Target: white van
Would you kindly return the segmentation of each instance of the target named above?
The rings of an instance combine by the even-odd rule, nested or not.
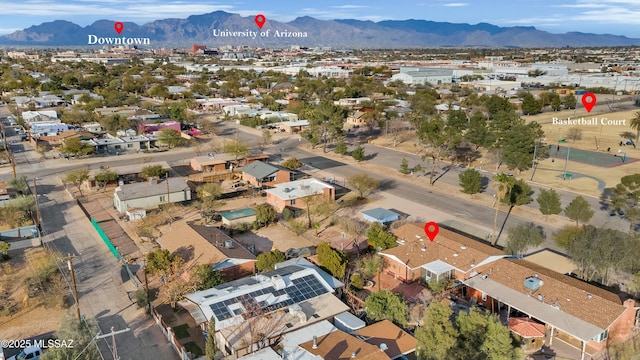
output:
[[[32,346],[26,348],[17,354],[7,359],[8,360],[39,360],[42,355],[42,349],[38,346]]]

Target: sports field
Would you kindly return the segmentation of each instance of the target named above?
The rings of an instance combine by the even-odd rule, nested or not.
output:
[[[566,160],[568,154],[568,160],[601,167],[615,167],[639,161],[638,159],[627,157],[620,153],[611,149],[609,152],[594,152],[566,146],[558,146],[550,145],[549,156],[552,160],[558,161],[562,161]]]

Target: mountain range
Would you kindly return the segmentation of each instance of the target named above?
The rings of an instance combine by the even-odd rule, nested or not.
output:
[[[202,44],[212,47],[224,45],[241,45],[276,48],[297,45],[308,47],[325,46],[336,48],[397,48],[450,47],[469,48],[476,47],[499,48],[576,47],[603,46],[623,46],[640,45],[640,39],[616,35],[573,32],[554,34],[531,27],[501,27],[486,23],[472,24],[427,21],[423,20],[390,20],[375,22],[349,19],[337,20],[321,20],[305,16],[286,23],[268,19],[261,30],[257,28],[253,17],[246,17],[221,11],[190,16],[185,19],[163,19],[140,25],[125,21],[123,31],[119,36],[114,29],[114,21],[100,20],[85,27],[63,20],[43,23],[0,37],[0,46],[88,46],[88,36],[107,37],[148,38],[151,46],[172,46],[187,47],[193,44]],[[214,36],[214,30],[239,32],[269,30],[269,36]],[[304,37],[275,37],[276,31],[298,33]]]

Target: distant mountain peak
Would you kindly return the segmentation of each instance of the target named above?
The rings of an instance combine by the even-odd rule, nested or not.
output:
[[[127,37],[145,37],[150,39],[151,46],[173,45],[187,48],[193,43],[205,44],[211,47],[226,45],[241,45],[267,47],[287,47],[291,45],[310,46],[330,46],[336,48],[381,48],[444,47],[502,47],[506,48],[529,47],[639,46],[640,40],[622,36],[589,34],[577,32],[554,34],[539,30],[532,26],[502,27],[487,23],[470,24],[432,21],[419,19],[374,21],[350,19],[321,20],[308,16],[301,16],[285,24],[269,18],[263,29],[306,33],[307,37],[276,37],[272,30],[271,37],[213,36],[214,30],[243,29],[257,30],[252,16],[245,17],[223,11],[190,16],[185,19],[172,18],[154,21],[141,25],[126,21],[124,32]],[[66,20],[57,20],[40,24],[0,37],[0,45],[77,46],[87,46],[87,35],[114,36],[113,20],[102,19],[84,28]]]

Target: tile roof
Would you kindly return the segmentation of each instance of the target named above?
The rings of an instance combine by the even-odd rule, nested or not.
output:
[[[300,347],[313,354],[327,360],[347,360],[352,359],[352,354],[355,353],[355,359],[380,360],[390,360],[390,357],[376,346],[367,343],[342,331],[338,330],[316,338],[317,348],[313,350],[313,340],[300,344]]]
[[[410,268],[415,269],[423,265],[439,260],[465,272],[484,261],[496,257],[504,256],[503,252],[498,249],[463,235],[454,232],[441,227],[438,234],[432,243],[426,236],[423,227],[413,223],[409,223],[392,230],[397,239],[405,244],[381,252],[382,255],[396,258]]]
[[[416,348],[417,340],[412,336],[388,320],[384,320],[356,331],[354,334],[358,335],[363,338],[363,340],[370,344],[374,345],[379,348],[383,343],[388,347],[384,352],[392,358],[394,358],[402,354],[408,354],[414,352]]]
[[[528,318],[510,318],[509,321],[508,328],[512,331],[521,336],[526,338],[539,337],[544,337],[545,333],[545,326],[539,323],[532,319]]]

